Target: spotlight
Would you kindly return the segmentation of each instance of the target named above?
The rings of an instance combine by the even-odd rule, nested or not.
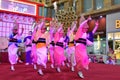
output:
[[[100,16],[101,19],[103,16]]]

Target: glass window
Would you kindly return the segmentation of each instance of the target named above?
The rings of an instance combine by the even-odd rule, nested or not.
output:
[[[45,0],[45,4],[49,4],[50,2],[50,0]]]
[[[95,0],[95,9],[97,10],[103,8],[103,0]]]
[[[75,0],[73,2],[73,7],[76,12],[76,9],[77,5],[76,7],[77,1]]]
[[[116,49],[120,48],[120,40],[115,40],[115,49]]]
[[[61,3],[59,7],[59,10],[64,9],[64,3]]]
[[[48,12],[47,8],[44,8],[44,17],[47,17]]]
[[[39,16],[44,16],[42,15],[43,9],[43,7],[39,7]]]
[[[120,39],[120,32],[116,32],[115,34],[114,32],[114,38],[116,39]]]
[[[52,11],[52,17],[55,17],[55,12],[53,8]]]
[[[108,33],[108,40],[114,39],[113,38],[113,33]]]
[[[113,4],[120,4],[120,0],[113,0]]]
[[[91,10],[92,8],[92,0],[83,0],[83,11],[86,12]]]

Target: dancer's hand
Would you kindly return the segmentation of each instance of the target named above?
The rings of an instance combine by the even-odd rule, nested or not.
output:
[[[98,19],[95,23],[96,26],[100,26],[99,25]]]
[[[77,24],[77,21],[74,21],[74,24]]]
[[[92,19],[90,15],[87,20],[91,20]]]

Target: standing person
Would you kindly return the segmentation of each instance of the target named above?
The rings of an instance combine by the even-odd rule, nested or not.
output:
[[[55,20],[53,19],[50,23],[50,32],[49,30],[50,38],[50,43],[49,47],[50,57],[51,64],[51,68],[54,68],[54,48],[55,44],[54,39],[55,25]]]
[[[66,34],[64,36],[65,39],[64,39],[64,43],[66,44],[64,45],[64,54],[66,58],[66,60],[65,60],[65,64],[63,64],[63,66],[66,64],[67,67],[70,67],[69,61],[70,62],[70,56],[68,52],[69,37],[68,34]],[[68,28],[69,29],[69,28]],[[69,31],[69,30],[68,31]]]
[[[46,68],[47,67],[46,62],[47,64],[47,43],[48,45],[47,40],[48,34],[47,34],[45,26],[45,21],[44,18],[40,24],[38,24],[38,29],[35,36],[35,41],[37,41],[36,47],[37,53],[37,62],[38,68],[39,66],[38,72],[40,75],[44,75],[42,71],[42,67]]]
[[[116,61],[115,63],[116,59],[116,56],[113,49],[111,48],[109,48],[108,59],[106,63],[108,64],[112,64],[115,65]]]
[[[63,27],[63,24],[59,24],[58,27],[59,27],[56,33],[55,34],[54,40],[55,42],[54,53],[55,65],[57,68],[57,72],[61,72],[60,67],[64,62],[65,58],[64,53],[64,40],[63,35],[64,35],[62,27]]]
[[[29,36],[25,37],[24,41],[26,49],[25,48],[26,54],[26,64],[24,65],[28,65],[32,63],[31,52],[32,43],[31,39],[32,35],[32,31],[29,31],[28,35]]]
[[[37,62],[37,57],[36,44],[37,42],[35,40],[35,35],[38,28],[36,24],[36,22],[33,22],[32,28],[33,26],[34,28],[34,29],[32,33],[33,33],[31,38],[32,44],[32,45],[31,49],[32,47],[31,51],[31,55],[32,59],[33,67],[36,71],[37,67],[37,64],[36,66]]]
[[[68,55],[68,58],[71,63],[71,71],[74,71],[74,67],[76,63],[75,58],[75,51],[74,38],[74,30],[76,27],[77,21],[74,21],[72,24],[71,29],[69,29],[67,34],[69,37],[69,42],[67,51]]]
[[[93,43],[88,39],[87,40],[88,37],[87,32],[89,27],[87,23],[90,19],[91,20],[90,16],[88,19],[84,21],[80,24],[75,36],[76,45],[75,48],[75,57],[77,65],[76,66],[78,73],[78,74],[80,78],[84,78],[83,74],[82,73],[82,69],[84,68],[88,70],[89,60],[87,53],[87,47],[86,46],[87,44],[90,45]],[[97,21],[96,26],[98,26],[98,22]],[[83,16],[80,18],[85,18]]]
[[[18,43],[21,43],[22,42],[20,38],[22,34],[24,29],[22,27],[22,32],[21,33],[17,32],[19,31],[19,27],[18,23],[14,23],[14,25],[12,31],[12,32],[9,37],[9,41],[8,52],[9,61],[11,65],[11,67],[10,67],[13,72],[15,70],[14,66],[17,62],[18,58],[17,51],[18,53]]]

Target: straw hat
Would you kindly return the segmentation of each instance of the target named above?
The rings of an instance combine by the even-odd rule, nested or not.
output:
[[[13,30],[16,29],[18,30],[19,28],[19,24],[15,21],[13,25]]]
[[[79,24],[80,24],[86,20],[83,15],[81,15]],[[83,25],[85,29],[86,28],[89,28],[88,24],[87,23]]]

